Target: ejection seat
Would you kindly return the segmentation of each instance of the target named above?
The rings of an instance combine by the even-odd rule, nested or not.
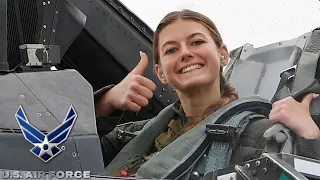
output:
[[[256,94],[271,101],[276,92],[281,78],[280,77],[281,73],[285,71],[291,71],[292,75],[290,78],[293,80],[290,89],[292,93],[295,92],[300,91],[302,87],[305,87],[315,79],[319,79],[318,63],[320,52],[320,29],[317,28],[294,39],[283,41],[258,48],[254,48],[252,44],[246,44],[230,52],[230,61],[223,74],[233,87],[235,87],[240,97],[249,96],[247,95]],[[311,107],[312,116],[319,116],[320,112],[320,101],[319,99],[312,102]]]

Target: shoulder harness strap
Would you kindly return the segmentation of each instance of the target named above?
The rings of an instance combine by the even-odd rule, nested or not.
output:
[[[206,118],[200,123],[192,129],[175,140],[142,166],[137,173],[137,177],[164,179],[178,179],[191,169],[195,163],[204,153],[210,146],[212,141],[209,136],[206,135],[206,129],[213,124],[224,124],[228,123],[238,129],[239,124],[243,123],[241,127],[246,125],[247,122],[235,119],[246,119],[244,117],[254,113],[266,116],[270,113],[271,105],[269,101],[257,96],[251,96],[249,97],[239,99],[220,109]],[[206,169],[209,171],[214,167],[208,164]],[[219,146],[224,144],[215,144],[211,147]],[[231,118],[234,116],[238,116],[240,118]],[[238,134],[244,130],[241,130],[237,132]]]
[[[205,169],[204,174],[218,170],[229,166],[230,160],[234,149],[238,140],[242,133],[245,129],[250,120],[258,118],[261,119],[265,118],[265,116],[251,111],[244,111],[232,117],[222,124],[207,124],[206,132],[208,137],[212,142],[210,147],[205,165]]]

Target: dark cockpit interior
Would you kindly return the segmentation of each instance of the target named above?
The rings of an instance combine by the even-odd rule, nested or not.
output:
[[[30,0],[22,0],[8,1],[0,1],[0,20],[1,24],[0,29],[0,68],[2,72],[7,72],[14,71],[22,63],[19,46],[25,44],[60,45],[60,50],[61,62],[54,64],[58,70],[65,69],[76,69],[89,82],[95,91],[107,85],[119,83],[139,62],[139,51],[143,51],[147,53],[149,60],[148,68],[144,75],[154,81],[157,85],[157,89],[151,102],[138,113],[124,112],[121,122],[131,120],[146,119],[154,116],[164,107],[175,100],[175,96],[172,90],[161,84],[157,79],[153,71],[152,64],[152,43],[153,31],[140,19],[123,5],[120,1],[108,0],[89,0],[85,1],[73,0],[52,0],[48,1]]]

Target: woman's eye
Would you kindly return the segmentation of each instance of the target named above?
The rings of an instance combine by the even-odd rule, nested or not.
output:
[[[175,52],[176,52],[177,48],[168,48],[170,49],[166,50],[165,54],[171,54]]]
[[[195,40],[197,41],[193,41],[192,44],[193,45],[199,45],[203,43],[205,41],[201,40]]]

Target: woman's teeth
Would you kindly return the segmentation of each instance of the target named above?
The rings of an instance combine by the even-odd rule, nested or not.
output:
[[[195,69],[199,69],[203,66],[198,64],[197,64],[195,65],[194,65],[187,67],[182,70],[182,74],[183,73],[189,72]]]

